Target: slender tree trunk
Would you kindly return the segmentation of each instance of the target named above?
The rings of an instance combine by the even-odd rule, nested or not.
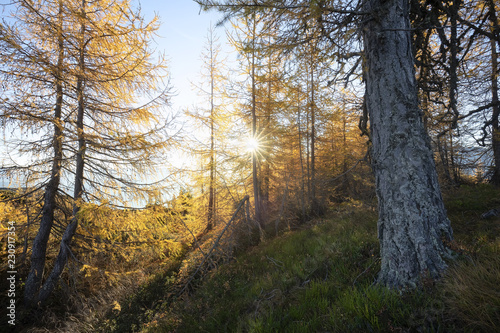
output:
[[[491,122],[492,126],[492,147],[494,159],[494,166],[493,175],[491,179],[492,184],[498,187],[500,186],[500,130],[499,126],[500,106],[498,105],[499,101],[498,74],[498,57],[496,41],[494,39],[490,39],[491,51],[491,90],[493,107],[492,108],[492,118]],[[496,15],[495,4],[493,0],[488,1],[491,26],[491,30],[498,33],[498,23]]]
[[[425,37],[423,38],[423,42],[420,46],[422,54],[421,58],[420,73],[420,86],[422,87],[421,92],[421,106],[423,113],[423,118],[424,126],[428,131],[428,127],[430,117],[431,117],[429,109],[429,89],[427,83],[428,80],[430,80],[429,75],[429,61],[430,57],[429,52],[429,42],[431,34],[430,32],[425,32]]]
[[[44,200],[39,230],[34,240],[31,258],[31,267],[25,284],[24,299],[25,303],[30,306],[37,304],[37,295],[42,281],[46,257],[47,245],[54,221],[54,215],[56,207],[56,196],[59,188],[63,155],[62,143],[63,137],[63,125],[61,120],[63,99],[63,85],[62,81],[64,54],[64,43],[62,33],[62,16],[63,4],[61,0],[59,3],[58,26],[58,61],[55,76],[56,103],[54,111],[54,126],[53,147],[54,155],[52,164],[51,177],[45,191]]]
[[[457,104],[458,80],[458,71],[459,61],[458,57],[459,53],[459,45],[460,41],[458,37],[457,25],[458,19],[459,9],[461,2],[460,0],[454,0],[451,5],[450,30],[450,65],[449,69],[450,73],[450,90],[449,95],[450,101],[450,105],[453,115],[453,120],[449,136],[450,141],[449,144],[449,160],[448,169],[451,170],[451,179],[453,184],[458,183],[458,174],[455,166],[453,146],[452,130],[456,128],[459,115]]]
[[[267,104],[265,109],[264,124],[264,129],[263,138],[269,140],[270,129],[271,123],[271,117],[273,105],[272,96],[272,82],[273,78],[272,65],[272,53],[270,53],[268,61],[268,69],[267,92]],[[262,195],[261,200],[262,202],[263,214],[266,215],[268,211],[269,205],[270,180],[271,176],[271,170],[269,160],[268,161],[269,154],[266,154],[264,161],[262,162],[263,166],[262,185]],[[269,40],[269,46],[271,43]]]
[[[441,167],[443,172],[444,180],[446,184],[452,184],[453,182],[450,171],[450,167],[448,154],[448,150],[447,143],[446,139],[442,139],[443,137],[442,135],[438,135],[437,139],[437,143],[438,151],[441,162]],[[442,132],[443,136],[446,132]]]
[[[43,286],[39,294],[39,302],[43,304],[51,294],[55,287],[66,264],[71,252],[70,247],[71,241],[76,232],[78,225],[78,213],[82,202],[83,194],[84,168],[86,145],[84,126],[85,103],[84,98],[84,91],[85,81],[84,77],[85,69],[85,45],[84,41],[85,31],[85,24],[84,20],[81,27],[81,43],[79,47],[79,57],[78,64],[80,73],[77,82],[76,90],[78,102],[76,127],[78,142],[78,150],[76,156],[75,183],[74,186],[72,219],[70,223],[66,228],[61,240],[59,253],[55,260],[54,266]],[[85,10],[86,0],[82,0],[81,10],[82,14],[82,20],[85,19]]]
[[[211,135],[210,158],[210,176],[209,193],[208,214],[208,218],[206,230],[208,231],[212,229],[214,225],[215,215],[215,161],[214,132],[213,115],[211,121]]]
[[[302,220],[305,220],[306,215],[305,194],[305,178],[304,165],[302,147],[301,123],[300,108],[300,92],[297,88],[297,115],[298,137],[298,145],[299,157],[301,176],[300,180],[301,188],[301,195],[300,200],[301,202]]]
[[[255,14],[253,20],[253,32],[252,36],[253,40],[253,45],[251,61],[251,75],[252,97],[252,107],[251,111],[252,125],[252,138],[257,139],[257,127],[256,104],[256,89],[255,56],[256,20]],[[262,220],[260,196],[259,181],[258,177],[257,152],[253,151],[252,154],[252,176],[254,197],[255,219],[257,224],[262,228]]]
[[[346,125],[347,121],[345,113],[342,120],[343,122],[343,128],[342,132],[343,136],[343,146],[342,151],[343,149],[342,170],[343,175],[342,178],[342,191],[345,196],[348,197],[350,196],[349,189],[349,179],[347,173],[348,167],[347,148],[348,150],[347,143],[347,136]],[[332,151],[334,151],[333,148]]]
[[[215,115],[214,96],[215,65],[213,45],[212,30],[210,32],[210,101],[211,106],[210,115],[210,172],[209,195],[207,226],[206,229],[208,231],[212,229],[214,225],[215,205],[215,136],[214,119]]]
[[[459,61],[458,57],[459,43],[457,27],[458,16],[458,12],[460,5],[460,0],[453,0],[451,6],[450,25],[450,58],[449,73],[450,79],[449,96],[450,108],[453,114],[453,119],[451,129],[455,129],[457,126],[457,122],[459,115],[457,104],[458,78],[458,69]]]
[[[310,150],[310,146],[311,148],[310,141],[310,110],[306,105],[305,120],[305,147],[306,177],[305,175],[306,181],[306,190],[308,203],[310,204],[311,192],[311,176],[310,155],[311,157]]]
[[[363,26],[363,33],[366,62],[366,101],[371,123],[373,167],[376,181],[376,189],[379,202],[378,234],[381,251],[381,270],[378,277],[380,283],[393,287],[415,287],[424,273],[436,278],[447,267],[443,257],[449,253],[442,239],[452,240],[452,230],[442,200],[429,140],[423,124],[422,113],[418,106],[418,100],[410,35],[409,4],[406,0],[367,0],[364,6],[364,11],[371,12],[371,17],[367,17]]]
[[[316,129],[315,115],[316,117],[315,102],[315,95],[314,74],[314,70],[313,63],[311,60],[311,99],[310,103],[311,121],[311,133],[310,150],[311,154],[310,159],[310,173],[311,177],[310,194],[310,199],[311,211],[313,215],[319,214],[319,207],[316,196],[316,157],[315,153]],[[311,51],[311,58],[313,54]]]

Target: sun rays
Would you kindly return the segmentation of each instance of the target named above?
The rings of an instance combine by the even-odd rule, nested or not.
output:
[[[241,144],[245,148],[245,152],[251,156],[256,156],[258,161],[262,161],[262,160],[266,159],[266,155],[268,154],[269,146],[267,141],[265,137],[262,133],[260,133],[254,136],[250,136],[243,138]]]

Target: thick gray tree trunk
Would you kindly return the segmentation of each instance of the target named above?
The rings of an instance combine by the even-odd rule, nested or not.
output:
[[[430,145],[423,123],[422,113],[418,106],[418,101],[410,34],[409,3],[405,0],[366,0],[364,10],[373,13],[366,17],[363,26],[363,33],[366,62],[365,74],[366,82],[366,101],[370,119],[373,148],[372,156],[379,207],[378,234],[381,248],[381,270],[378,278],[380,283],[393,287],[415,287],[423,275],[438,276],[447,266],[443,259],[448,252],[443,240],[452,240],[452,230],[443,204]]]

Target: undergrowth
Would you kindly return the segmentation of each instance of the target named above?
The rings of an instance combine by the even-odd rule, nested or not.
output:
[[[440,320],[434,313],[442,313],[443,302],[436,304],[430,293],[417,291],[402,295],[398,292],[381,287],[374,283],[380,265],[375,212],[357,208],[347,212],[333,213],[327,218],[316,221],[316,225],[306,230],[287,233],[258,247],[237,258],[236,262],[222,268],[205,281],[195,293],[176,303],[165,319],[153,321],[143,327],[143,332],[368,332],[408,331],[415,328],[426,331],[439,331]]]
[[[500,301],[499,218],[481,220],[480,215],[490,209],[500,207],[499,191],[489,186],[481,185],[455,189],[445,197],[449,216],[455,231],[455,241],[451,246],[457,254],[457,260],[449,262],[447,274],[440,281],[423,280],[422,289],[404,293],[379,286],[375,282],[380,263],[378,243],[376,236],[376,212],[351,203],[338,207],[324,218],[314,221],[314,225],[304,230],[287,232],[252,249],[245,254],[238,256],[234,262],[219,269],[203,281],[195,291],[172,302],[168,308],[155,314],[152,320],[142,326],[140,332],[414,332],[500,332]]]
[[[488,185],[458,187],[445,194],[446,207],[454,230],[455,241],[450,245],[458,258],[449,262],[449,268],[441,280],[433,281],[423,277],[421,289],[403,293],[385,288],[375,283],[380,264],[376,226],[377,214],[371,207],[353,201],[334,207],[322,218],[318,218],[294,231],[287,231],[239,254],[232,262],[222,265],[195,282],[189,291],[179,295],[177,275],[181,262],[172,262],[164,272],[153,276],[133,294],[117,299],[115,306],[104,319],[92,324],[93,331],[110,332],[398,332],[500,332],[500,237],[500,218],[480,219],[481,214],[490,209],[500,207],[499,191]]]

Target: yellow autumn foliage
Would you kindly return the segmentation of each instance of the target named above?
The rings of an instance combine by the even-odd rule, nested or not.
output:
[[[187,239],[187,232],[166,208],[158,206],[152,206],[145,209],[117,209],[107,205],[98,206],[94,204],[83,203],[79,213],[80,227],[80,235],[83,240],[81,245],[84,249],[81,253],[85,265],[81,266],[80,274],[85,278],[97,278],[107,280],[116,274],[123,275],[139,273],[152,267],[157,267],[172,257],[177,257],[183,253]]]

